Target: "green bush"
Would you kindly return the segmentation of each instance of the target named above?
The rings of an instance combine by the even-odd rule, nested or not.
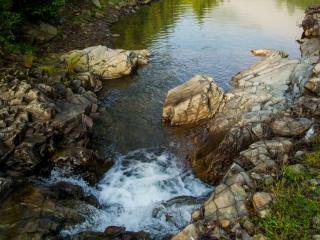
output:
[[[0,0],[0,45],[5,45],[6,49],[12,50],[17,47],[16,42],[18,42],[23,34],[21,34],[21,27],[27,23],[32,23],[36,21],[41,20],[47,22],[51,22],[55,20],[55,19],[62,10],[65,0]]]

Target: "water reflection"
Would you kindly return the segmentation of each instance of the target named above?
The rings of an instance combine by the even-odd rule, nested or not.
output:
[[[115,151],[123,154],[138,148],[145,148],[157,146],[167,146],[171,142],[169,130],[161,126],[161,117],[162,107],[168,90],[188,80],[197,74],[207,75],[214,78],[225,91],[230,88],[229,81],[233,75],[242,70],[247,68],[259,59],[251,54],[250,50],[256,48],[279,49],[287,51],[291,57],[300,57],[299,45],[294,41],[300,37],[302,30],[297,26],[297,22],[303,20],[304,10],[308,4],[317,2],[317,0],[300,1],[286,0],[231,0],[227,1],[217,0],[167,0],[155,3],[148,7],[142,7],[140,13],[131,15],[121,21],[112,27],[111,31],[122,36],[114,42],[114,48],[133,49],[149,49],[154,53],[151,64],[129,77],[112,80],[104,80],[104,88],[99,94],[100,103],[108,108],[107,120],[96,123],[93,143],[101,155],[109,155]]]

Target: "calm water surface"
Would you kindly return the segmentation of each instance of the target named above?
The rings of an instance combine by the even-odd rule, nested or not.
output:
[[[256,48],[279,49],[287,51],[291,57],[300,57],[299,45],[295,41],[301,37],[302,29],[298,27],[304,16],[304,10],[308,5],[318,1],[252,0],[230,0],[226,1],[212,0],[166,0],[141,9],[140,13],[130,15],[112,27],[111,31],[122,36],[114,42],[114,48],[131,49],[149,49],[154,53],[151,64],[139,70],[131,76],[112,80],[104,80],[104,87],[99,94],[100,103],[108,108],[108,117],[95,125],[95,132],[94,145],[101,155],[108,156],[118,153],[122,154],[141,148],[168,145],[171,140],[168,136],[169,129],[161,125],[161,119],[162,107],[168,90],[185,82],[197,74],[211,76],[225,90],[230,88],[229,81],[236,73],[249,67],[260,58],[251,55],[250,50]]]
[[[97,214],[93,214],[87,225],[83,225],[76,229],[89,229],[103,231],[106,226],[111,225],[125,226],[129,230],[135,231],[144,230],[150,231],[159,240],[168,233],[175,234],[190,220],[190,214],[200,203],[212,187],[205,185],[195,178],[190,170],[182,167],[174,153],[175,146],[179,143],[174,136],[171,128],[161,124],[162,107],[168,90],[185,82],[197,74],[211,76],[225,91],[230,88],[229,81],[236,73],[249,67],[260,58],[251,55],[250,50],[255,48],[278,49],[287,51],[291,57],[300,57],[300,51],[296,39],[300,38],[302,31],[298,26],[304,16],[304,10],[308,5],[318,1],[308,0],[301,1],[293,0],[167,0],[153,4],[149,7],[143,7],[139,13],[130,15],[112,27],[112,33],[118,33],[122,36],[114,42],[114,48],[131,49],[150,49],[153,53],[150,64],[140,69],[130,76],[112,80],[103,80],[103,88],[98,94],[100,104],[106,107],[108,114],[103,120],[95,123],[93,142],[94,148],[101,156],[113,158],[117,162],[100,183],[100,191],[86,190],[93,192],[98,198],[103,207]]]

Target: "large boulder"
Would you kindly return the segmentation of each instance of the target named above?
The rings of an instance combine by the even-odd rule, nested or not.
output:
[[[149,62],[148,57],[151,57],[151,52],[147,50],[128,51],[120,49],[114,49],[108,48],[104,46],[99,45],[99,46],[90,47],[82,50],[78,50],[72,51],[65,55],[61,56],[61,59],[67,63],[69,68],[79,73],[84,72],[91,72],[94,74],[108,79],[113,78],[117,78],[123,76],[128,75],[139,65],[148,64]]]
[[[163,108],[163,112],[162,117],[164,121],[169,121],[171,125],[180,125],[184,124],[195,123],[201,120],[207,119],[213,117],[217,111],[219,107],[221,101],[223,97],[224,91],[216,84],[212,78],[204,76],[197,75],[185,83],[169,91]]]

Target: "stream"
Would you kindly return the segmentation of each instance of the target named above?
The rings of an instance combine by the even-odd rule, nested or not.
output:
[[[150,6],[142,7],[139,13],[129,15],[111,27],[111,32],[120,34],[121,38],[115,39],[113,47],[125,49],[148,49],[154,52],[149,65],[139,69],[130,76],[109,80],[103,80],[103,88],[98,94],[99,104],[107,108],[106,118],[95,122],[93,137],[93,148],[100,156],[113,159],[115,164],[100,182],[98,188],[92,188],[79,179],[67,179],[83,186],[86,194],[92,193],[98,198],[102,208],[94,211],[86,222],[63,234],[73,234],[83,230],[103,231],[109,225],[124,226],[129,231],[138,231],[142,230],[150,232],[155,239],[163,239],[169,234],[177,234],[191,219],[191,213],[204,202],[214,187],[205,184],[194,176],[188,164],[178,158],[175,152],[184,135],[161,123],[162,108],[168,90],[185,82],[197,74],[211,76],[225,91],[230,88],[229,81],[236,73],[249,67],[259,59],[251,54],[250,50],[255,48],[276,49],[287,51],[291,57],[300,57],[299,45],[295,41],[301,37],[302,29],[298,27],[304,16],[305,7],[318,1],[316,0],[175,0],[167,0],[154,3]],[[50,181],[66,180],[61,178],[58,172],[52,172]]]

